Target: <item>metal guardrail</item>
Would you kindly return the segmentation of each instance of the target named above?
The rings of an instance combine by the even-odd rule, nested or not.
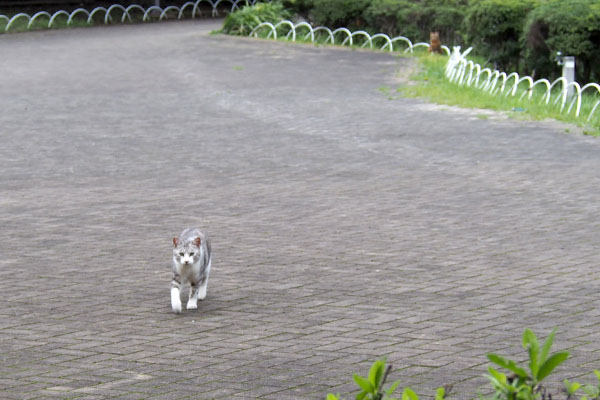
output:
[[[551,82],[546,79],[535,80],[530,76],[520,76],[515,72],[509,74],[488,68],[484,68],[466,57],[472,50],[472,46],[461,53],[460,46],[455,46],[446,65],[445,75],[450,81],[462,86],[473,87],[480,89],[494,95],[515,96],[522,84],[525,88],[518,98],[522,99],[526,96],[531,101],[536,86],[546,87],[539,101],[550,105],[553,88],[560,86],[561,88],[555,96],[553,104],[557,105],[560,101],[560,111],[564,113],[565,105],[569,103],[566,113],[570,114],[574,108],[576,117],[580,116],[582,96],[585,91],[595,89],[600,95],[600,85],[596,83],[589,83],[582,86],[577,82],[568,82],[566,78],[561,77]],[[587,122],[591,121],[593,114],[600,105],[600,99],[594,105],[588,115]],[[572,96],[567,96],[570,91],[574,92]]]
[[[398,36],[391,38],[387,35],[382,33],[371,35],[367,32],[361,30],[353,32],[344,27],[333,30],[327,27],[322,26],[314,27],[306,22],[302,22],[294,23],[289,20],[283,20],[275,24],[264,22],[255,27],[251,32],[249,36],[257,37],[261,30],[268,29],[267,38],[277,39],[277,29],[283,26],[290,28],[284,39],[295,41],[299,32],[305,31],[302,40],[314,42],[318,41],[316,33],[322,31],[326,33],[326,38],[323,43],[336,44],[336,37],[343,37],[337,43],[352,46],[355,42],[355,37],[361,37],[366,38],[361,47],[369,46],[372,50],[375,46],[374,42],[380,38],[384,43],[379,49],[394,52],[394,42],[402,42],[407,46],[403,53],[412,52],[415,48],[422,47],[429,47],[430,43],[421,42],[413,44],[409,39],[403,36]],[[450,49],[446,46],[441,47],[450,56]]]
[[[137,13],[142,16],[142,22],[150,21],[153,15],[158,15],[158,20],[161,21],[169,18],[169,15],[177,15],[177,19],[182,19],[186,10],[191,10],[192,19],[196,17],[200,10],[200,6],[206,3],[211,9],[211,16],[218,16],[218,6],[226,4],[231,4],[230,13],[244,5],[253,5],[260,0],[199,0],[187,2],[180,7],[174,6],[167,6],[163,8],[156,6],[152,6],[145,8],[139,5],[135,4],[126,7],[119,4],[114,4],[108,7],[97,7],[91,10],[83,8],[78,8],[70,12],[64,10],[60,10],[53,13],[42,11],[36,13],[32,15],[25,13],[18,13],[11,17],[4,15],[0,15],[0,24],[5,23],[4,29],[0,28],[0,33],[8,32],[14,25],[16,21],[24,19],[28,20],[27,27],[28,30],[32,28],[35,21],[44,18],[48,20],[47,28],[51,28],[56,25],[57,18],[64,16],[67,20],[67,26],[71,26],[76,17],[81,17],[85,18],[87,24],[92,24],[95,15],[104,15],[103,23],[107,24],[116,20],[113,16],[119,14],[121,23],[125,23],[127,20],[131,22],[133,13]]]

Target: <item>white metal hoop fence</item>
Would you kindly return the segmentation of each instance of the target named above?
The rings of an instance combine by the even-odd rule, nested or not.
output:
[[[279,39],[278,38],[278,30],[288,29],[284,36],[279,36],[295,42],[300,35],[303,41],[309,41],[313,43],[325,43],[347,45],[352,46],[357,44],[356,38],[363,38],[361,47],[366,47],[392,52],[394,51],[394,46],[398,47],[405,47],[403,53],[411,52],[415,49],[421,47],[429,48],[429,43],[421,42],[413,44],[411,40],[403,36],[390,37],[384,33],[380,33],[372,35],[365,31],[361,30],[352,32],[348,29],[343,27],[333,30],[327,27],[322,26],[314,27],[306,22],[301,22],[295,23],[289,20],[283,20],[275,24],[267,22],[260,23],[251,31],[250,36],[257,37],[261,31],[267,31],[267,38]],[[450,49],[445,46],[441,46],[447,55],[451,54]],[[400,46],[396,43],[402,43]]]
[[[134,16],[141,17],[142,22],[147,22],[154,19],[163,20],[176,18],[180,19],[190,16],[186,12],[191,12],[191,17],[194,18],[201,13],[201,7],[206,6],[211,10],[211,16],[219,16],[218,7],[226,7],[232,12],[246,5],[253,5],[260,0],[198,0],[185,2],[181,7],[173,6],[167,6],[163,8],[156,6],[145,7],[135,4],[126,7],[119,4],[114,4],[108,7],[97,7],[91,10],[78,8],[70,12],[62,10],[52,13],[41,11],[31,15],[24,13],[19,13],[12,16],[0,15],[0,33],[9,32],[15,25],[16,21],[27,21],[26,30],[32,29],[36,20],[43,21],[47,20],[46,29],[56,26],[58,18],[66,21],[67,26],[71,26],[76,19],[91,25],[94,21],[94,17],[101,18],[104,24],[115,22],[124,23],[128,21],[132,22]]]
[[[519,96],[519,100],[526,97],[532,101],[536,86],[540,86],[543,90],[536,92],[542,94],[537,101],[550,105],[560,105],[560,112],[564,112],[567,104],[566,114],[570,114],[574,109],[575,117],[580,117],[583,95],[586,91],[600,95],[600,85],[596,83],[589,83],[582,86],[577,82],[568,83],[564,77],[558,78],[552,82],[546,79],[535,80],[530,76],[520,76],[515,72],[509,74],[488,68],[484,68],[466,57],[472,50],[472,46],[461,53],[460,46],[455,46],[446,65],[445,72],[446,76],[450,81],[462,86],[478,88],[495,96]],[[600,104],[600,100],[597,100],[588,113],[587,120],[589,122]],[[568,93],[571,86],[574,90],[574,95],[569,98]],[[559,86],[561,90],[554,90]],[[554,91],[554,100],[551,99]]]
[[[582,86],[578,82],[567,83],[566,79],[562,77],[552,82],[546,79],[535,80],[530,76],[520,76],[515,72],[509,74],[488,68],[483,68],[478,64],[465,57],[472,51],[471,47],[461,53],[460,46],[455,46],[452,51],[446,46],[441,47],[449,58],[446,64],[445,71],[446,77],[452,82],[462,86],[473,87],[486,91],[494,96],[519,96],[520,100],[526,98],[532,102],[536,86],[543,87],[541,97],[537,100],[541,103],[556,105],[560,104],[560,112],[570,113],[574,110],[575,116],[579,117],[581,113],[582,99],[585,91],[600,94],[600,86],[596,83],[589,83]],[[392,38],[382,33],[372,35],[367,32],[361,30],[353,32],[346,28],[338,28],[334,30],[323,26],[314,27],[306,22],[295,23],[288,20],[283,20],[275,24],[264,22],[258,25],[251,31],[250,36],[256,37],[261,33],[267,32],[266,38],[278,39],[278,32],[283,32],[279,37],[287,40],[296,41],[299,36],[303,41],[347,45],[357,45],[356,38],[362,38],[361,47],[393,52],[395,43],[401,43],[400,50],[406,53],[412,53],[414,49],[421,47],[429,48],[429,43],[424,42],[414,43],[404,36],[397,36]],[[587,115],[588,123],[600,105],[600,100],[597,100]],[[569,98],[568,94],[570,87],[574,87],[574,95]]]

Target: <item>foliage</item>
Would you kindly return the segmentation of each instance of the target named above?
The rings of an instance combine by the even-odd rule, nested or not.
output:
[[[555,77],[560,74],[560,69],[556,64],[556,53],[560,51],[564,55],[575,56],[577,78],[578,82],[600,81],[600,53],[597,48],[600,41],[600,3],[596,0],[548,0],[532,11],[527,19],[522,38],[525,44],[525,60],[529,70],[535,70],[537,75],[548,78]]]
[[[419,30],[416,21],[420,12],[420,8],[414,1],[406,0],[372,0],[370,5],[365,9],[364,13],[366,22],[372,30],[378,30],[393,37],[400,35],[410,38],[411,40],[424,39],[422,34]]]
[[[504,71],[519,70],[519,64],[521,49],[520,39],[525,21],[528,14],[537,4],[537,0],[472,0],[468,8],[465,23],[466,42],[475,48],[477,52],[489,58],[489,61],[495,64]]]
[[[424,56],[419,58],[420,69],[412,78],[414,84],[404,86],[398,89],[399,94],[406,97],[419,97],[437,103],[469,108],[496,110],[506,112],[510,118],[543,120],[549,118],[581,126],[584,133],[600,137],[600,115],[597,109],[590,122],[584,122],[585,118],[575,117],[573,112],[569,113],[561,112],[558,104],[552,104],[561,88],[557,84],[552,93],[552,102],[546,104],[540,100],[545,92],[545,88],[539,85],[534,89],[531,100],[526,95],[523,99],[519,99],[526,85],[522,85],[523,90],[519,90],[515,96],[492,95],[486,91],[473,87],[469,87],[451,82],[445,77],[445,66],[447,58],[439,56]],[[581,116],[587,116],[600,98],[597,94],[587,92],[582,95]],[[483,64],[484,60],[473,58],[476,62]]]
[[[460,43],[460,34],[457,29],[462,23],[466,0],[425,0],[421,1],[409,0],[372,0],[355,4],[355,9],[336,9],[335,14],[341,16],[335,20],[331,18],[320,18],[322,10],[315,10],[315,14],[318,24],[322,21],[331,23],[333,27],[345,26],[340,22],[344,21],[354,27],[377,33],[381,32],[392,36],[403,35],[413,40],[428,41],[430,31],[439,31],[443,40],[454,43]],[[322,1],[332,7],[332,2]],[[359,16],[358,9],[362,9]]]
[[[312,10],[312,16],[317,24],[332,27],[346,27],[352,29],[365,29],[365,23],[364,12],[372,0],[314,0],[314,7]]]
[[[583,390],[586,395],[581,397],[581,400],[596,400],[600,399],[600,371],[594,369],[594,373],[596,377],[597,381],[596,385],[589,385],[583,386]],[[565,384],[569,383],[572,392],[574,393],[577,389],[574,389],[573,386],[578,387],[582,387],[582,385],[577,382],[571,384],[566,380]],[[568,393],[571,394],[573,393]]]
[[[370,0],[282,0],[287,4],[292,4],[294,10],[300,9],[317,24],[335,28],[343,26],[352,29],[360,29],[375,33],[382,32],[392,36],[403,35],[414,41],[429,41],[429,32],[438,31],[443,43],[449,45],[474,45],[475,51],[502,70],[525,72],[548,78],[555,78],[561,71],[556,65],[555,56],[557,51],[577,57],[577,80],[582,83],[600,80],[600,53],[596,48],[600,40],[600,2],[595,0]]]
[[[353,381],[357,384],[361,391],[356,396],[356,400],[398,400],[392,396],[401,382],[396,380],[388,389],[384,390],[383,387],[388,375],[392,368],[391,364],[386,367],[386,360],[376,360],[369,369],[368,377],[364,377],[357,374],[353,374]],[[402,395],[402,400],[418,400],[416,393],[409,388],[405,388]],[[443,400],[445,392],[443,388],[439,388],[436,400]],[[339,395],[330,394],[327,395],[326,400],[341,400]]]
[[[568,379],[565,379],[564,382],[565,390],[567,394],[567,398],[571,398],[581,387],[582,386],[580,383],[576,382],[571,383]]]
[[[542,387],[541,382],[551,374],[561,364],[568,358],[569,353],[564,351],[550,354],[550,350],[556,333],[556,328],[551,332],[541,347],[534,333],[529,329],[525,329],[522,340],[523,346],[527,351],[529,357],[528,370],[513,361],[491,353],[487,355],[489,360],[510,372],[509,376],[491,367],[487,368],[490,373],[488,377],[495,391],[489,400],[552,400],[554,396]],[[361,390],[356,396],[356,400],[399,400],[391,396],[399,385],[399,381],[394,382],[385,393],[382,388],[392,366],[385,367],[385,360],[377,360],[371,367],[366,378],[354,373],[354,380]],[[575,393],[581,388],[585,394],[579,400],[600,400],[600,371],[595,369],[594,373],[597,379],[597,384],[584,386],[577,382],[564,381],[565,387],[566,400],[574,399]],[[401,400],[419,400],[419,396],[411,388],[405,388],[402,393]],[[436,390],[435,400],[444,400],[448,394],[445,388],[441,387]],[[340,394],[336,395],[329,393],[325,400],[341,400]]]
[[[309,11],[314,7],[314,0],[280,0],[285,8],[293,12],[293,13],[305,16],[308,16]]]
[[[283,19],[287,19],[292,15],[278,2],[270,3],[258,3],[252,6],[247,6],[235,11],[227,16],[224,21],[222,32],[234,35],[249,35],[253,29],[261,23],[265,22],[276,23]]]
[[[487,355],[488,359],[497,365],[511,372],[510,376],[498,371],[489,366],[487,371],[491,374],[487,376],[496,391],[495,399],[534,400],[540,397],[539,394],[543,396],[545,392],[541,382],[547,377],[561,364],[568,358],[569,353],[564,351],[555,353],[551,355],[549,353],[556,333],[556,329],[553,330],[546,340],[541,348],[535,335],[530,329],[525,329],[522,340],[523,346],[528,352],[529,357],[529,361],[528,365],[529,371],[518,365],[513,361],[492,353]]]
[[[357,374],[352,375],[355,382],[362,390],[357,396],[357,400],[381,400],[384,398],[390,398],[391,394],[395,391],[400,382],[398,381],[394,382],[390,388],[384,392],[382,392],[385,381],[391,369],[391,365],[386,369],[384,360],[377,360],[371,367],[368,374],[368,377],[363,377]]]
[[[425,18],[420,18],[420,29],[425,32],[430,31],[438,31],[443,42],[445,42],[449,45],[458,45],[464,43],[463,34],[461,30],[464,20],[467,7],[467,0],[424,0]]]

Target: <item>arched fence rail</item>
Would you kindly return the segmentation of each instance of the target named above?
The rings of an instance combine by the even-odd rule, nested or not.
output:
[[[455,46],[447,62],[445,72],[447,78],[452,82],[461,86],[478,88],[495,96],[510,96],[533,101],[534,93],[538,93],[538,102],[559,107],[560,111],[569,114],[573,112],[576,117],[586,117],[581,115],[583,94],[586,93],[595,94],[597,99],[600,93],[600,85],[596,83],[589,83],[582,86],[576,82],[568,83],[564,77],[558,78],[552,82],[546,79],[535,80],[530,76],[520,76],[515,72],[509,74],[488,68],[484,68],[465,57],[472,51],[471,47],[462,52],[459,46]],[[585,121],[591,121],[600,104],[599,98],[591,108]],[[573,93],[571,97],[569,94],[571,87]],[[534,90],[539,86],[543,90]]]
[[[542,93],[537,101],[544,104],[558,106],[561,112],[568,114],[573,112],[576,117],[581,116],[583,94],[588,93],[600,96],[600,85],[596,83],[589,83],[582,86],[576,82],[567,83],[564,77],[558,78],[553,82],[543,79],[534,80],[531,76],[520,76],[515,72],[509,74],[489,68],[484,68],[465,57],[472,51],[471,47],[461,53],[459,46],[455,46],[451,52],[447,46],[442,46],[444,53],[449,56],[445,69],[446,77],[452,82],[462,86],[473,87],[487,92],[494,96],[517,96],[521,100],[526,99],[533,102],[534,93]],[[333,30],[323,26],[313,27],[305,22],[294,23],[288,20],[284,20],[277,23],[264,22],[258,25],[251,31],[250,36],[257,37],[261,35],[267,38],[278,39],[278,37],[293,41],[299,39],[316,43],[323,43],[365,47],[391,52],[398,51],[405,53],[411,53],[418,48],[429,48],[429,43],[420,42],[413,44],[411,40],[403,36],[399,36],[391,38],[386,34],[380,33],[372,35],[362,30],[352,32],[348,29],[343,27]],[[594,114],[600,106],[600,98],[593,103],[587,116],[587,122],[591,121]],[[574,92],[570,98],[568,94],[572,87]],[[542,91],[534,90],[537,86],[543,87]],[[560,86],[560,90],[555,89]]]
[[[104,24],[119,22],[124,23],[128,21],[132,23],[134,14],[141,18],[142,23],[153,20],[180,19],[186,17],[186,12],[190,13],[192,19],[200,15],[201,7],[209,8],[212,16],[219,16],[219,7],[225,7],[232,12],[246,5],[253,5],[262,0],[197,0],[187,2],[180,7],[174,6],[167,6],[163,8],[156,6],[152,6],[145,8],[141,5],[133,4],[126,7],[119,4],[114,4],[108,7],[97,7],[91,10],[79,8],[72,11],[60,10],[53,13],[41,11],[31,15],[24,13],[19,13],[12,16],[0,15],[0,33],[10,32],[18,21],[27,21],[26,30],[43,27],[49,29],[55,27],[59,19],[65,21],[67,26],[72,26],[76,19],[87,24],[91,24],[95,21],[94,17],[101,18]],[[42,26],[34,26],[35,21],[48,21]]]
[[[352,46],[358,45],[372,49],[376,49],[393,52],[395,47],[401,49],[405,53],[411,53],[417,48],[421,47],[428,48],[430,43],[419,42],[413,44],[411,40],[403,36],[399,36],[391,38],[384,33],[380,33],[372,35],[365,31],[360,30],[352,32],[348,29],[343,27],[332,30],[330,28],[323,26],[314,27],[306,22],[302,22],[294,23],[289,20],[283,20],[275,24],[268,22],[263,22],[258,25],[251,31],[250,36],[257,37],[261,34],[265,35],[266,31],[266,38],[278,39],[278,32],[283,32],[284,36],[279,35],[287,40],[296,41],[299,36],[304,41],[309,41],[313,43],[324,43],[345,45]],[[450,49],[445,46],[441,46],[446,55],[451,55]]]

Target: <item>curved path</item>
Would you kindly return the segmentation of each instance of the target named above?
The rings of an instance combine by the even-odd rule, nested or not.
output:
[[[410,67],[409,61],[384,53],[289,44],[208,34],[218,21],[183,22],[0,35],[0,293],[0,395],[3,399],[64,398],[97,399],[233,399],[314,400],[329,392],[353,392],[352,372],[365,373],[372,360],[386,355],[395,367],[391,377],[427,396],[439,385],[453,384],[458,399],[472,397],[485,384],[486,352],[492,351],[521,360],[520,333],[528,326],[543,338],[557,326],[556,349],[569,349],[573,355],[552,383],[567,377],[589,382],[600,361],[600,223],[600,140],[569,133],[554,123],[522,122],[483,112],[454,110],[411,99],[389,99],[379,88],[398,86],[398,73]],[[208,296],[197,311],[175,316],[168,305],[170,239],[186,226],[203,226],[213,239],[214,261]]]

